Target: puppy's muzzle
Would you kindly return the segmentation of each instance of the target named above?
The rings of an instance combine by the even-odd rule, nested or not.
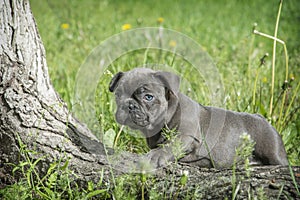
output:
[[[133,111],[137,109],[138,107],[131,102],[129,102],[128,109],[129,111]]]
[[[136,103],[137,102],[132,101],[128,101],[128,110],[131,120],[135,123],[140,126],[147,126],[149,124],[149,120],[147,115],[145,113],[143,107]]]

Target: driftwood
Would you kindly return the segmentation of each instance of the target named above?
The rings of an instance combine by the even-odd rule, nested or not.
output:
[[[43,174],[47,171],[49,164],[62,158],[69,161],[69,168],[75,172],[77,184],[85,186],[88,181],[97,182],[100,178],[100,171],[104,172],[104,181],[110,182],[112,170],[115,177],[131,171],[124,169],[140,159],[138,155],[128,153],[120,155],[119,162],[111,168],[106,155],[114,153],[110,150],[106,150],[102,144],[85,125],[81,123],[72,116],[64,103],[59,97],[52,86],[49,78],[44,48],[31,12],[28,0],[21,1],[15,0],[1,0],[0,5],[0,63],[0,148],[0,184],[2,188],[20,178],[17,173],[13,178],[11,163],[17,164],[22,160],[21,143],[25,145],[27,149],[33,150],[39,154],[28,154],[29,158],[36,159],[44,156],[37,167],[38,173]],[[300,167],[292,167],[291,172],[288,167],[269,166],[259,167],[252,167],[249,178],[244,170],[229,170],[203,169],[184,164],[174,163],[166,167],[153,172],[150,176],[154,177],[154,181],[148,184],[148,188],[152,187],[164,193],[166,198],[183,198],[188,195],[205,199],[222,199],[226,197],[231,198],[233,185],[237,188],[237,198],[242,199],[261,195],[262,193],[269,198],[299,198],[295,185],[300,183]],[[183,170],[188,172],[187,184],[180,184]],[[232,183],[234,173],[236,180],[235,184]],[[294,176],[290,176],[293,170]]]

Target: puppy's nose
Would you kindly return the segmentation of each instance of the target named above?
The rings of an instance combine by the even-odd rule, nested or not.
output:
[[[134,110],[136,106],[132,103],[129,103],[129,107],[128,105],[129,110]]]

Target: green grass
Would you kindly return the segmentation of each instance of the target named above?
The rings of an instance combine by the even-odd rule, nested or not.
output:
[[[226,100],[224,107],[228,109],[262,114],[279,130],[282,137],[292,165],[300,165],[300,103],[300,93],[298,88],[300,77],[300,28],[299,24],[300,12],[300,4],[298,0],[284,0],[278,30],[278,37],[286,43],[289,58],[288,85],[287,90],[282,89],[285,79],[286,71],[283,45],[277,44],[274,89],[274,100],[272,114],[269,113],[271,96],[272,78],[272,56],[273,40],[252,34],[253,23],[258,23],[256,29],[261,32],[273,35],[275,27],[279,1],[254,0],[250,1],[242,0],[206,1],[202,0],[176,1],[172,0],[156,1],[151,0],[137,1],[131,0],[119,1],[115,0],[107,1],[90,0],[84,1],[75,0],[71,1],[61,0],[30,0],[31,5],[46,52],[48,66],[51,80],[55,88],[71,109],[76,102],[73,98],[76,75],[77,71],[93,49],[106,39],[115,34],[122,32],[122,26],[128,23],[133,28],[160,26],[182,32],[199,43],[210,55],[218,68],[224,84]],[[201,77],[193,76],[193,68],[184,60],[166,52],[161,55],[159,51],[143,49],[122,56],[114,62],[112,67],[101,78],[98,85],[96,107],[102,133],[117,134],[120,130],[114,119],[113,95],[108,92],[108,84],[113,74],[120,70],[129,69],[146,61],[147,63],[156,62],[167,64],[177,70],[191,85],[181,85],[181,90],[188,94],[188,86],[192,89],[191,97],[205,105],[210,104],[206,88]],[[115,144],[118,148],[139,153],[147,152],[143,139],[135,137],[129,129],[124,128]],[[261,60],[267,52],[269,55],[261,66]],[[163,24],[156,21],[160,16],[164,19]],[[289,79],[294,76],[293,82]]]
[[[46,51],[51,80],[55,88],[72,110],[72,104],[76,103],[73,97],[76,73],[91,51],[103,41],[113,35],[122,32],[122,26],[128,22],[132,28],[160,26],[182,32],[199,43],[211,56],[218,68],[223,81],[226,93],[226,103],[224,107],[234,110],[263,114],[279,130],[283,138],[292,164],[299,164],[300,150],[299,96],[296,89],[300,75],[299,59],[300,45],[299,38],[300,29],[298,25],[299,11],[299,4],[296,0],[292,1],[284,1],[279,24],[278,37],[286,43],[289,56],[289,69],[286,73],[284,51],[282,44],[277,44],[277,49],[274,85],[272,82],[272,55],[273,41],[267,38],[252,34],[252,29],[254,22],[259,25],[255,28],[261,32],[273,35],[275,27],[278,6],[278,2],[257,0],[251,2],[239,0],[211,2],[203,1],[147,1],[84,1],[42,1],[32,0],[31,4]],[[182,77],[188,79],[193,93],[192,98],[205,105],[209,105],[207,91],[197,76],[192,76],[192,68],[184,60],[177,58],[173,61],[173,56],[170,52],[161,56],[159,51],[150,50],[147,54],[146,62],[168,64],[181,73]],[[116,133],[120,128],[114,121],[113,95],[107,92],[108,85],[112,74],[102,75],[98,89],[97,111],[103,134],[111,128]],[[145,59],[145,49],[126,54],[113,63],[109,73],[113,74],[121,70],[126,70],[142,64]],[[133,150],[137,152],[144,151],[137,144],[142,142],[131,137],[128,130],[125,128],[118,141],[119,147]],[[286,74],[295,78],[292,82],[288,79],[290,87],[286,92],[282,90]],[[269,111],[272,84],[274,88],[273,112],[271,116]],[[266,53],[270,54],[261,66],[260,60]],[[163,16],[164,22],[160,25],[156,19]],[[62,28],[62,24],[69,24],[67,29]],[[182,86],[182,90],[186,92],[188,87]],[[285,95],[287,100],[282,101]],[[163,60],[158,61],[162,56]],[[186,68],[182,68],[183,64]]]
[[[291,163],[299,165],[300,149],[300,133],[299,96],[296,90],[300,75],[299,59],[300,47],[299,37],[300,29],[298,25],[299,13],[299,2],[295,0],[283,2],[278,31],[278,37],[286,43],[289,56],[289,67],[288,76],[296,78],[292,82],[288,79],[290,88],[285,93],[282,89],[286,74],[284,53],[283,45],[277,44],[274,90],[273,114],[269,115],[272,81],[271,70],[273,41],[269,39],[252,34],[253,23],[259,24],[255,29],[273,36],[278,8],[278,1],[265,1],[261,0],[249,1],[239,0],[211,2],[205,1],[140,1],[49,1],[31,0],[31,5],[47,54],[47,60],[51,79],[55,88],[67,103],[70,109],[75,102],[73,98],[76,73],[91,51],[103,41],[113,35],[122,32],[122,26],[128,22],[132,28],[161,26],[184,33],[199,43],[210,54],[219,70],[223,81],[226,93],[226,108],[239,111],[243,111],[262,114],[280,131],[287,149]],[[121,128],[115,123],[113,113],[113,95],[109,93],[107,89],[111,74],[101,77],[98,88],[99,100],[97,104],[99,119],[103,133],[112,128],[116,133]],[[188,64],[183,59],[178,59],[171,63],[173,55],[166,53],[162,62],[171,65],[181,73],[183,78],[187,78],[191,84],[194,99],[205,105],[209,103],[205,88],[199,81],[199,77],[191,77],[191,72]],[[112,73],[134,67],[143,63],[145,50],[140,50],[123,56],[113,63],[114,67],[110,69]],[[118,141],[121,148],[127,148],[139,152],[143,150],[136,145],[141,142],[130,136],[125,128]],[[150,51],[146,58],[148,62],[155,62],[159,55],[158,51]],[[264,65],[261,65],[260,60],[266,53],[270,55],[264,59]],[[156,19],[163,16],[164,22],[160,25]],[[69,28],[63,29],[62,24],[67,24]],[[183,64],[188,66],[184,69],[180,68]],[[183,92],[188,90],[182,86]],[[287,100],[282,101],[285,95]]]

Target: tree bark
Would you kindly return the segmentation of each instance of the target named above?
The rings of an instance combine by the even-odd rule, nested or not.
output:
[[[48,155],[44,160],[44,165],[39,168],[41,172],[47,171],[47,164],[59,159],[64,151],[70,159],[70,166],[77,170],[83,179],[91,175],[101,167],[106,161],[103,145],[97,139],[86,127],[71,116],[65,104],[59,97],[52,86],[49,78],[44,48],[38,32],[36,24],[32,15],[28,0],[21,1],[17,0],[10,1],[6,0],[0,2],[0,19],[1,17],[0,32],[1,37],[0,60],[1,64],[0,69],[0,135],[1,143],[0,152],[1,156],[0,159],[1,167],[8,167],[3,163],[17,163],[19,160],[19,153],[20,147],[17,139],[17,135],[28,148]]]
[[[81,123],[72,116],[64,103],[59,97],[51,84],[48,73],[44,48],[31,12],[28,0],[1,0],[0,6],[0,86],[0,185],[12,184],[15,178],[11,176],[11,163],[18,164],[22,159],[21,148],[23,143],[27,148],[40,154],[28,153],[30,159],[37,159],[44,156],[37,168],[39,174],[44,174],[52,162],[59,160],[69,160],[69,167],[76,175],[76,181],[84,185],[89,181],[97,182],[100,177],[99,171],[104,170],[104,181],[110,182],[111,168],[107,158],[107,151],[102,144],[85,125]],[[157,191],[164,191],[167,198],[183,198],[188,194],[194,194],[204,199],[217,199],[226,197],[230,198],[232,194],[232,180],[233,170],[202,169],[187,165],[174,163],[165,168],[156,171],[154,175],[155,181],[149,185],[153,188],[157,188]],[[250,177],[245,176],[245,171],[236,171],[238,194],[238,198],[242,199],[252,195],[259,195],[259,188],[263,188],[266,197],[275,198],[280,194],[280,198],[287,196],[298,199],[296,188],[288,167],[253,167]],[[139,161],[139,156],[130,153],[123,154],[113,169],[114,176],[124,173],[120,169],[127,165]],[[189,171],[187,185],[180,185],[181,170]],[[293,167],[295,181],[299,186],[300,178],[300,167]]]

